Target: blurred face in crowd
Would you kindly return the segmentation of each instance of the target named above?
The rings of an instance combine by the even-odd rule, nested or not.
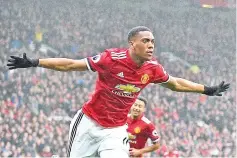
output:
[[[142,63],[146,61],[148,61],[152,59],[154,48],[154,37],[152,33],[153,32],[147,31],[140,31],[138,34],[131,38],[131,40],[129,42],[131,47],[133,51],[132,55],[136,57],[138,61],[139,60]]]
[[[131,108],[130,113],[133,118],[136,118],[142,115],[145,110],[145,103],[141,100],[137,99],[134,104],[133,104]]]

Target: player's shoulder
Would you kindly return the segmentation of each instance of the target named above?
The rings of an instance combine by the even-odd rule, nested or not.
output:
[[[129,49],[125,48],[107,48],[109,49],[105,49],[105,52],[119,54],[117,53],[122,53],[127,51]]]
[[[160,64],[157,60],[157,59],[153,57],[150,61],[146,61],[146,65],[152,66],[150,65],[155,66],[159,66]]]
[[[149,70],[154,70],[152,71],[157,72],[157,70],[162,71],[164,71],[164,69],[162,65],[162,64],[159,63],[157,59],[153,58],[151,59],[153,60],[147,61],[146,60],[146,64],[144,64],[145,67],[151,69]]]
[[[113,60],[123,59],[127,58],[127,53],[128,49],[124,48],[108,48],[110,49],[106,49],[105,52],[109,54]]]
[[[131,120],[131,114],[128,114],[127,116],[127,120]]]
[[[147,118],[144,116],[142,116],[141,119],[144,123],[149,124],[151,124],[151,121]]]

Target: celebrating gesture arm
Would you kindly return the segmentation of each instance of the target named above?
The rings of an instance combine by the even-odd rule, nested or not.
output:
[[[162,84],[162,86],[163,86],[170,89],[174,91],[181,92],[191,92],[202,93],[211,96],[222,96],[222,92],[224,92],[229,88],[230,84],[223,81],[217,86],[206,86],[201,84],[195,83],[191,81],[185,79],[169,76],[169,81],[167,82]]]
[[[87,66],[86,62],[84,59],[78,60],[69,59],[65,58],[56,58],[38,59],[32,59],[26,56],[26,53],[24,53],[23,56],[24,57],[10,56],[12,58],[8,60],[8,62],[7,66],[8,66],[10,70],[20,68],[36,67],[38,66],[50,69],[61,71],[84,71],[88,69]]]

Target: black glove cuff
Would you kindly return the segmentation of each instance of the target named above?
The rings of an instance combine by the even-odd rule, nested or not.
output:
[[[39,59],[32,59],[32,65],[33,67],[37,67],[39,64]]]
[[[217,88],[213,87],[204,86],[204,90],[203,94],[210,95],[210,96],[213,95],[216,90],[216,89]]]

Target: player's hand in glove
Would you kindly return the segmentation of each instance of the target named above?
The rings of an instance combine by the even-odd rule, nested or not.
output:
[[[9,56],[11,57],[8,61],[7,65],[9,69],[9,70],[14,69],[21,68],[36,67],[37,67],[39,63],[39,59],[31,59],[26,56],[26,52],[25,54],[24,52],[23,57],[24,58],[15,56]]]
[[[220,84],[221,85],[209,87],[208,86],[204,86],[204,90],[203,94],[205,94],[211,96],[222,96],[222,95],[221,93],[226,91],[229,87],[230,85],[229,83],[225,83],[223,80]]]

